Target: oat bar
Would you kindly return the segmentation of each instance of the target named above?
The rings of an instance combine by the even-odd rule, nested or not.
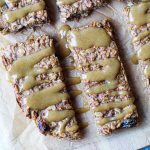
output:
[[[59,8],[60,12],[60,17],[63,22],[66,22],[64,21],[68,20],[78,19],[82,17],[88,16],[90,12],[94,9],[99,7],[103,5],[106,0],[57,0],[57,4]]]
[[[47,22],[48,18],[48,17],[44,0],[27,0],[29,1],[23,0],[18,1],[14,0],[6,0],[7,8],[2,11],[2,26],[4,28],[0,31],[3,33],[16,32],[24,28],[29,27],[33,27],[38,26]]]
[[[5,0],[1,0],[0,3],[0,31],[2,27],[2,16],[1,18],[2,13],[7,7],[6,2],[5,4]]]
[[[143,74],[144,79],[147,87],[150,93],[150,87],[149,89],[150,81],[150,2],[146,1],[145,2],[141,2],[137,4],[131,5],[133,6],[126,7],[125,11],[128,21],[129,29],[131,32],[132,37],[132,41],[134,48],[135,52],[134,59],[138,60],[138,63]]]
[[[79,128],[76,120],[74,111],[71,105],[70,97],[66,91],[65,85],[63,81],[63,77],[60,65],[58,59],[54,54],[53,41],[49,36],[44,35],[34,39],[35,38],[30,39],[23,43],[16,43],[18,44],[8,46],[5,50],[2,55],[3,64],[8,72],[8,78],[12,83],[15,90],[16,98],[19,105],[28,118],[32,118],[35,122],[41,133],[45,134],[45,135],[49,134],[53,136],[70,138],[73,139],[78,139],[80,136],[79,132]]]
[[[93,110],[95,115],[96,123],[102,134],[106,135],[110,133],[114,130],[118,128],[126,128],[131,127],[136,125],[138,116],[134,102],[134,98],[127,80],[123,65],[118,54],[118,49],[113,39],[112,30],[110,25],[108,21],[101,22],[103,23],[94,22],[88,26],[83,27],[79,28],[74,28],[67,31],[67,39],[68,45],[71,50],[75,60],[75,64],[76,68],[80,71],[82,75],[83,91],[85,91],[91,110]]]

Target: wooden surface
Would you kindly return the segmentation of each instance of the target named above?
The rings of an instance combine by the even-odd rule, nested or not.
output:
[[[80,140],[76,141],[71,141],[53,138],[54,137],[46,136],[46,137],[40,134],[35,126],[34,122],[27,119],[21,111],[16,102],[12,87],[6,80],[6,73],[1,64],[0,67],[0,150],[65,150],[135,150],[150,144],[150,110],[149,112],[150,102],[147,92],[142,81],[139,68],[130,62],[131,51],[132,51],[131,41],[123,15],[123,9],[125,4],[118,2],[112,2],[108,7],[99,9],[94,12],[89,18],[83,19],[79,22],[70,22],[69,24],[73,26],[81,26],[87,24],[92,21],[107,17],[111,18],[115,29],[115,33],[118,38],[118,42],[120,53],[126,69],[130,83],[132,86],[134,94],[136,98],[136,102],[140,116],[140,122],[139,126],[131,129],[123,129],[119,130],[110,136],[102,136],[97,133],[96,125],[93,120],[93,113],[89,111],[90,112],[85,113],[80,116],[81,120],[87,121],[89,124],[89,126],[83,130],[84,137]],[[18,41],[24,41],[27,37],[31,35],[33,31],[29,29],[29,31],[15,35],[14,34],[0,37],[0,46],[5,47],[9,43],[14,43]],[[36,31],[35,35],[45,32],[53,36],[55,32],[54,26],[51,27],[45,26],[40,30]],[[80,95],[76,101],[77,105],[81,107],[83,103],[84,96]],[[61,22],[57,21],[57,25],[60,26]]]

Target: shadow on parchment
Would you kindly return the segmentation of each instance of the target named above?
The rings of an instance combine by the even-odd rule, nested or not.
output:
[[[57,10],[56,0],[45,0],[47,9],[48,15],[50,19],[51,24],[54,25],[55,25],[55,24],[58,19],[58,8]]]

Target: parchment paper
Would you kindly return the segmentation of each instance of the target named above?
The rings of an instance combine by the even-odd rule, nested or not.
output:
[[[136,102],[141,119],[140,126],[130,129],[124,129],[120,130],[109,136],[102,136],[98,134],[96,126],[93,120],[93,113],[89,111],[90,112],[85,113],[80,116],[81,121],[87,121],[89,124],[89,126],[83,130],[84,135],[83,139],[76,141],[72,141],[61,139],[54,138],[50,136],[45,136],[40,133],[34,123],[34,122],[26,118],[24,114],[19,107],[16,102],[14,93],[11,84],[6,81],[6,74],[1,62],[0,67],[0,150],[134,150],[150,144],[150,118],[149,120],[150,113],[149,109],[150,105],[150,101],[146,90],[142,81],[139,68],[130,62],[130,58],[132,51],[131,39],[128,32],[123,13],[123,9],[125,6],[125,4],[120,2],[115,1],[110,3],[107,7],[95,10],[90,17],[85,18],[87,19],[82,19],[78,22],[69,22],[70,25],[75,27],[80,26],[86,25],[92,21],[98,21],[104,18],[111,18],[114,26],[116,38],[119,47],[119,51],[125,66],[128,76],[128,78],[133,89],[134,94],[136,98]],[[32,29],[22,32],[23,33],[5,35],[5,36],[0,35],[0,47],[5,48],[9,43],[13,43],[26,40],[29,36],[34,35],[40,35],[45,32],[55,38],[55,29],[61,25],[57,12],[54,0],[50,8],[55,7],[49,10],[55,14],[54,16],[58,19],[54,19],[55,25],[50,26],[46,25],[40,29],[38,29],[33,33]],[[84,95],[79,95],[76,101],[77,107],[82,107],[83,105]]]

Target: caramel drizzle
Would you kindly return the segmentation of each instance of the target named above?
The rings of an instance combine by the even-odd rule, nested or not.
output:
[[[54,50],[53,47],[49,47],[32,54],[28,56],[24,56],[20,58],[13,63],[10,71],[9,72],[9,78],[12,82],[16,82],[16,80],[23,78],[25,78],[25,80],[22,84],[21,90],[23,91],[31,88],[38,84],[48,82],[50,82],[45,80],[39,81],[36,80],[36,76],[40,74],[47,73],[57,72],[61,72],[61,68],[60,67],[56,67],[51,69],[35,68],[35,64],[36,64],[46,57],[54,54]],[[26,101],[26,105],[31,109],[36,110],[42,110],[50,106],[55,105],[63,101],[63,100],[67,100],[69,99],[69,95],[65,92],[64,91],[65,87],[65,83],[58,83],[54,85],[55,86],[45,88],[45,89],[35,92],[23,99]],[[75,132],[77,131],[79,127],[76,123],[72,126],[67,126],[68,121],[73,117],[74,117],[74,111],[72,110],[64,110],[60,111],[56,110],[49,110],[47,114],[46,119],[49,123],[54,121],[59,123],[59,133],[63,133],[64,131],[65,130],[69,132]],[[57,121],[62,121],[60,122]]]
[[[73,110],[64,110],[60,111],[50,110],[48,113],[47,117],[46,115],[46,120],[49,122],[56,122],[64,120],[65,118],[69,118],[74,116],[75,114]]]
[[[0,0],[0,7],[2,7],[4,6],[5,2],[5,0]],[[0,9],[1,9],[2,8],[0,8]]]
[[[58,36],[59,44],[60,48],[58,50],[58,54],[61,58],[65,58],[70,55],[71,52],[67,44],[67,37],[66,37],[69,30],[71,29],[70,26],[66,25],[62,25],[64,26],[61,26],[61,29],[60,27]]]
[[[65,71],[70,71],[75,70],[75,66],[64,66],[63,69]]]
[[[145,60],[150,58],[150,42],[146,44],[139,49],[137,53],[137,56],[139,60]]]
[[[142,40],[149,35],[150,35],[150,30],[147,30],[141,33],[137,36],[134,38],[133,37],[133,42],[136,42]]]
[[[150,2],[142,2],[138,4],[131,7],[129,15],[129,22],[132,24],[134,24],[138,26],[139,27],[146,24],[150,23]],[[132,58],[132,62],[136,64],[138,64],[138,61],[141,60],[145,61],[146,60],[150,58],[150,42],[147,43],[141,47],[140,47],[136,53]],[[144,31],[137,36],[133,38],[133,42],[138,42],[143,40],[148,37],[149,37],[150,33],[150,31],[149,30],[145,30],[147,31]],[[145,68],[144,73],[146,77],[150,77],[150,63],[147,63]]]
[[[45,7],[45,2],[42,0],[41,1],[35,4],[31,5],[21,8],[19,8],[15,10],[11,11],[7,11],[4,15],[6,20],[6,22],[11,23],[17,20],[18,19],[20,19],[26,16],[28,13],[37,12],[44,9]]]
[[[81,82],[81,81],[80,77],[68,77],[66,80],[66,84],[69,86],[77,84],[80,84]]]
[[[118,82],[115,80],[111,81],[108,81],[105,83],[101,85],[98,85],[94,86],[87,90],[87,93],[92,94],[99,94],[104,92],[108,90],[112,90],[118,87]]]
[[[123,108],[133,103],[134,101],[134,99],[128,99],[130,100],[122,101],[120,99],[120,102],[110,102],[107,104],[102,104],[99,106],[95,108],[94,109],[95,112],[98,112],[108,110],[115,108]]]
[[[150,63],[149,61],[144,70],[144,73],[146,77],[150,77]]]
[[[57,4],[60,5],[70,5],[78,1],[79,0],[57,0]]]
[[[120,71],[121,66],[120,61],[116,58],[107,58],[107,59],[95,61],[92,61],[88,63],[84,63],[83,66],[95,65],[98,64],[103,67],[102,68],[102,69],[91,71],[88,72],[82,75],[82,80],[84,80],[84,82],[95,82],[99,83],[100,81],[104,81],[104,84],[99,85],[97,84],[89,88],[86,92],[88,94],[99,94],[106,91],[111,90],[112,90],[119,87],[118,82],[116,79],[117,76]],[[75,29],[68,31],[67,37],[67,41],[69,44],[69,48],[73,51],[77,51],[79,48],[79,51],[83,50],[86,52],[84,53],[91,51],[91,48],[96,47],[109,47],[109,46],[111,42],[112,41],[110,36],[106,30],[102,28],[98,27],[85,27],[87,28],[79,29]],[[121,119],[127,114],[134,110],[134,108],[133,107],[135,107],[132,100],[128,100],[130,101],[116,103],[104,104],[99,106],[95,108],[95,112],[106,110],[110,110],[109,109],[118,107],[123,108],[126,106],[128,106],[132,105],[132,107],[130,107],[130,111],[125,111],[124,113],[117,115],[119,116],[114,117],[114,120]],[[121,91],[116,91],[116,93],[111,92],[110,95],[127,95],[130,93]],[[104,118],[100,120],[100,125],[103,125],[108,122],[111,121],[111,118]],[[82,66],[79,66],[79,70],[82,67]]]
[[[97,124],[102,125],[103,125],[110,122],[118,120],[122,120],[124,117],[125,116],[128,114],[133,114],[134,110],[136,109],[135,105],[130,105],[129,107],[128,105],[128,109],[127,107],[123,112],[119,114],[114,117],[106,118],[104,118],[99,121],[97,121]]]
[[[104,47],[109,46],[110,42],[111,42],[111,38],[110,37],[107,33],[103,28],[89,27],[86,28],[82,30],[70,30],[67,35],[67,41],[69,44],[70,49],[77,48],[88,49],[94,46],[97,47]]]
[[[66,93],[61,93],[60,91],[66,86],[62,83],[61,83],[54,85],[54,87],[50,87],[40,91],[36,92],[32,94],[26,98],[27,101],[27,105],[32,109],[37,110],[41,110],[46,108],[52,105],[58,104],[59,103],[63,100],[67,100],[69,97],[70,96]]]
[[[142,2],[138,4],[131,7],[129,15],[129,20],[131,24],[134,24],[138,26],[138,27],[145,24],[150,23],[150,13],[148,12],[150,8],[150,2]]]
[[[45,82],[43,81],[36,81],[36,76],[42,73],[50,72],[50,71],[45,69],[39,68],[41,69],[35,68],[34,67],[35,63],[36,64],[43,59],[43,58],[51,55],[54,54],[54,49],[52,48],[46,48],[28,56],[24,56],[13,63],[10,71],[9,72],[9,80],[12,82],[18,79],[20,79],[24,77],[26,77],[25,82],[22,84],[21,91],[27,90],[31,88],[36,85],[40,84],[40,82]],[[60,71],[60,68],[56,68],[52,70],[56,72]]]
[[[83,108],[78,108],[74,111],[77,111],[75,112],[79,114],[84,113],[89,111],[89,108],[87,107],[81,107]]]
[[[79,128],[80,127],[76,124],[73,124],[73,126],[69,126],[68,128],[67,124],[72,117],[74,117],[75,114],[73,110],[61,110],[63,111],[50,110],[49,112],[48,110],[48,115],[46,116],[46,120],[49,122],[59,122],[59,127],[58,129],[59,133],[63,133],[65,131],[69,132],[73,132],[73,133],[77,131]]]
[[[75,97],[83,93],[82,92],[81,90],[72,90],[68,93],[72,96],[70,97]]]
[[[82,79],[89,81],[104,81],[105,79],[105,83],[100,85],[95,85],[89,88],[86,92],[89,94],[99,94],[109,90],[112,90],[118,87],[118,81],[116,80],[115,79],[120,69],[120,63],[118,59],[114,58],[108,58],[108,59],[97,61],[92,62],[92,64],[99,64],[104,67],[101,69],[103,70],[91,71],[87,73],[82,76]],[[87,65],[86,63],[85,65]]]
[[[109,80],[113,80],[115,78],[119,71],[120,67],[120,63],[118,59],[114,58],[108,58],[110,59],[106,59],[99,62],[99,64],[103,66],[103,69],[102,70],[92,71],[89,72],[84,75],[83,76],[82,78],[87,80],[90,81],[98,81]]]
[[[49,83],[49,80],[39,80],[41,81],[36,80],[36,75],[31,76],[27,77],[27,78],[23,85],[22,85],[20,89],[21,91],[28,90],[33,87],[37,85],[39,85],[43,83],[47,83],[45,82]],[[40,74],[44,74],[45,73],[49,74],[54,72],[55,73],[59,73],[62,69],[59,67],[55,67],[57,68],[52,68],[51,70],[43,69],[39,69],[39,71],[37,75]]]

